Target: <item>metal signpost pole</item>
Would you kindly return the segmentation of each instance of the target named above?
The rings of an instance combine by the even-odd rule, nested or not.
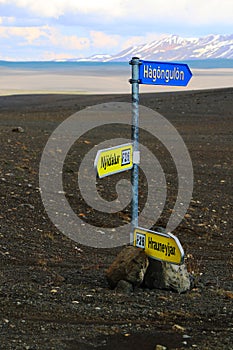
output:
[[[134,163],[131,176],[132,186],[132,227],[130,235],[130,243],[133,244],[133,236],[134,230],[138,225],[138,181],[139,173],[138,169],[139,159],[139,67],[140,63],[139,58],[133,57],[130,63],[132,66],[132,79],[129,80],[132,85],[132,133],[131,137],[133,142],[133,148],[134,158],[133,163]]]

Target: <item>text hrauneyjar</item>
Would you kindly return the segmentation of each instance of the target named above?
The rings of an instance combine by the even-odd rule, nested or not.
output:
[[[172,255],[174,256],[176,253],[176,248],[168,243],[169,244],[166,244],[159,242],[154,241],[150,236],[148,239],[148,248],[151,249],[158,251],[165,254],[165,256],[169,256],[168,257]]]

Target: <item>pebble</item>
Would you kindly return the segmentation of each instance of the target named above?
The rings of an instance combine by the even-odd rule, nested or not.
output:
[[[172,328],[174,330],[181,331],[182,333],[185,329],[185,328],[177,324],[174,324]]]
[[[192,337],[186,334],[184,334],[183,337],[183,339],[188,339]]]
[[[133,292],[133,288],[132,284],[126,281],[122,280],[120,280],[117,285],[115,289],[118,293],[129,293]]]
[[[158,346],[157,344],[154,350],[166,350],[167,348],[165,346],[161,345],[158,344]]]
[[[49,292],[53,293],[57,293],[59,291],[57,289],[53,289]]]
[[[32,205],[27,203],[22,203],[24,204],[20,204],[19,207],[27,207],[33,210],[36,208]]]
[[[14,127],[12,130],[12,132],[23,133],[24,133],[24,129],[23,128],[19,126],[20,127]]]

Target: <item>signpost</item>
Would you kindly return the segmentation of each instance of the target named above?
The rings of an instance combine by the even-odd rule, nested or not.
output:
[[[132,143],[101,150],[97,152],[94,165],[99,178],[101,178],[127,170],[132,169],[131,182],[132,180],[132,229],[130,233],[130,243],[138,247],[145,249],[146,254],[152,258],[165,261],[176,264],[182,264],[184,259],[184,254],[183,249],[178,239],[173,234],[155,232],[138,227],[138,166],[140,161],[139,144],[139,84],[178,86],[186,86],[192,77],[192,73],[187,64],[174,63],[168,62],[147,61],[141,60],[137,57],[133,57],[129,63],[132,65],[132,77],[129,81],[132,86],[132,128],[131,135]]]
[[[164,261],[175,264],[182,264],[184,260],[184,252],[182,247],[177,237],[176,237],[170,233],[161,233],[148,230],[141,228],[134,228],[134,246],[144,249],[146,254],[150,257],[154,259]]]
[[[131,143],[109,148],[98,151],[95,160],[94,165],[97,172],[99,178],[101,178],[127,170],[132,169],[133,165],[133,145]]]
[[[139,78],[140,84],[158,85],[177,86],[186,86],[190,80],[192,76],[192,74],[187,64],[174,63],[166,62],[146,61],[140,60],[139,71]]]
[[[192,74],[187,64],[165,62],[149,61],[141,60],[137,57],[133,57],[129,64],[132,65],[132,79],[129,80],[132,86],[132,138],[134,149],[134,151],[138,152],[139,124],[139,84],[159,85],[178,86],[186,86],[192,77]],[[130,241],[132,245],[134,238],[134,231],[138,224],[138,163],[134,163],[132,171],[132,220],[132,229],[130,235]],[[139,160],[140,156],[137,157]]]

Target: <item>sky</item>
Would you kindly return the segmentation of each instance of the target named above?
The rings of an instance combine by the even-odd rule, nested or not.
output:
[[[165,35],[174,34],[186,37],[199,37],[211,34],[233,34],[233,0],[227,0],[106,0],[0,0],[0,60],[15,60],[13,61],[64,59],[86,57],[96,54],[115,54],[130,46],[150,42],[158,39]]]

